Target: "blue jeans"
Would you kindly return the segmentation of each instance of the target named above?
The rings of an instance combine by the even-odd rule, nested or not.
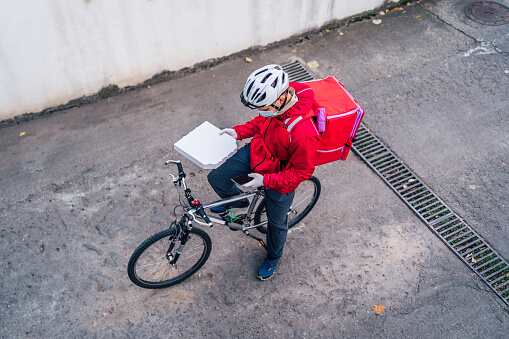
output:
[[[268,230],[266,238],[267,252],[271,259],[281,258],[283,252],[283,248],[286,241],[288,226],[287,213],[292,203],[294,196],[294,192],[283,194],[269,189],[265,189],[265,196],[268,224]],[[241,148],[231,157],[218,168],[211,171],[208,175],[208,181],[216,193],[222,198],[233,196],[242,193],[235,183],[231,182],[231,178],[246,174],[252,173],[250,166],[250,145],[248,144]]]

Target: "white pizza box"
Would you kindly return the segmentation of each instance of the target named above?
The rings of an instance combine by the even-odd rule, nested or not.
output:
[[[174,149],[181,154],[203,169],[214,169],[218,167],[234,154],[237,150],[236,140],[232,137],[226,134],[219,135],[220,129],[206,121],[174,144]]]

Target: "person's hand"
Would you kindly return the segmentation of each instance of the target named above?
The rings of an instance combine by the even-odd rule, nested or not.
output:
[[[241,186],[246,187],[257,187],[264,186],[263,181],[263,175],[256,173],[252,173],[248,174],[248,176],[253,178],[254,179]]]
[[[235,130],[231,128],[227,128],[222,130],[221,130],[219,134],[221,135],[222,134],[226,134],[232,137],[237,140],[237,134]]]

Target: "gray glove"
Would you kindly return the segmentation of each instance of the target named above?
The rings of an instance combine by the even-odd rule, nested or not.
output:
[[[237,140],[237,134],[235,130],[231,128],[227,128],[222,130],[218,133],[221,135],[222,134],[226,134],[232,137],[236,140]]]
[[[263,181],[264,176],[260,174],[256,173],[252,173],[248,174],[248,176],[254,178],[251,181],[241,186],[246,187],[257,187],[264,186]]]

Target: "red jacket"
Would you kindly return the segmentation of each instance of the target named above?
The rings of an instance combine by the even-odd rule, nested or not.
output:
[[[260,115],[245,124],[233,127],[237,133],[239,140],[253,137],[250,147],[250,166],[254,173],[264,174],[264,187],[282,193],[288,193],[294,191],[302,181],[306,180],[314,173],[317,150],[320,140],[320,136],[312,119],[306,119],[295,126],[291,131],[291,136],[283,127],[283,121],[291,116],[308,114],[313,109],[314,99],[314,93],[308,85],[290,81],[290,86],[294,88],[299,101],[282,115],[272,118],[266,118]]]

